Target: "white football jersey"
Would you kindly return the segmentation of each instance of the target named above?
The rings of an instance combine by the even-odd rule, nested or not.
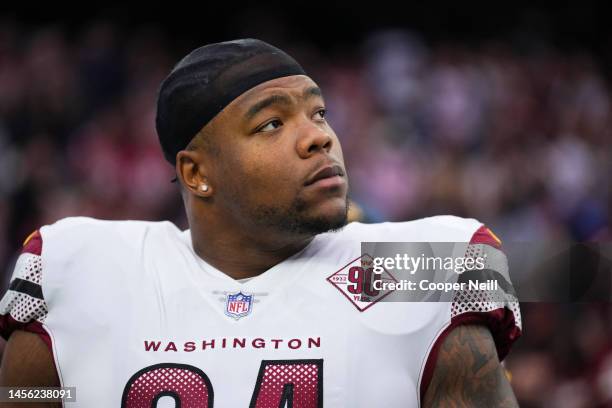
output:
[[[478,221],[445,215],[407,222],[374,224],[351,223],[341,230],[318,235],[305,249],[256,277],[243,282],[236,281],[198,257],[193,249],[189,230],[181,231],[171,222],[105,221],[82,217],[68,218],[42,228],[27,241],[19,258],[9,288],[0,305],[0,331],[6,339],[16,329],[36,332],[46,341],[52,352],[62,387],[76,387],[76,407],[252,407],[263,408],[372,407],[403,408],[418,407],[433,372],[437,348],[450,328],[463,323],[484,323],[491,329],[501,358],[508,352],[510,344],[520,335],[520,315],[517,303],[491,302],[368,302],[347,292],[347,270],[361,261],[361,242],[463,242],[466,246],[487,245],[487,230]]]

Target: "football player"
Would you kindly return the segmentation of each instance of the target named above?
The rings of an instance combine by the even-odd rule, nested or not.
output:
[[[7,292],[0,303],[0,331],[7,340],[0,375],[0,386],[76,386],[76,407],[156,407],[164,401],[178,407],[386,407],[517,407],[517,403],[500,362],[521,332],[520,314],[516,302],[492,301],[467,293],[455,296],[453,302],[386,302],[368,285],[361,268],[361,242],[457,242],[501,261],[486,266],[507,281],[499,240],[477,220],[441,216],[400,223],[365,224],[347,221],[348,179],[338,138],[327,121],[323,92],[291,56],[260,40],[245,39],[202,46],[180,60],[163,82],[158,92],[156,126],[164,156],[175,168],[190,228],[183,232],[170,222],[106,221],[82,217],[68,218],[40,228],[26,240]]]

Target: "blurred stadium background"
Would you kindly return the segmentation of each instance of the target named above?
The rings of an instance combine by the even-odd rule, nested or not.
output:
[[[156,87],[181,55],[202,44],[247,36],[262,38],[294,54],[321,86],[329,108],[329,120],[343,143],[353,196],[368,221],[403,220],[444,213],[479,218],[506,241],[571,240],[604,242],[610,240],[612,149],[612,35],[603,8],[577,1],[547,9],[517,4],[470,6],[433,2],[426,8],[411,6],[400,13],[382,3],[374,7],[312,3],[293,8],[254,6],[241,10],[234,4],[207,5],[201,12],[158,6],[113,8],[71,16],[61,15],[49,5],[30,10],[16,8],[0,11],[0,257],[5,288],[20,244],[36,228],[66,216],[83,215],[111,219],[172,220],[184,229],[186,222],[176,185],[170,183],[173,171],[162,158],[154,127]],[[521,407],[612,407],[612,303],[523,303],[524,334],[506,361]]]

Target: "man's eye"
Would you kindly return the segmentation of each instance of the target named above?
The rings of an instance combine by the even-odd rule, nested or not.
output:
[[[279,120],[273,120],[257,130],[260,132],[262,131],[266,132],[271,131],[276,129],[282,125],[282,122]]]
[[[323,109],[319,109],[315,114],[315,115],[319,115],[319,119],[325,119],[326,113],[327,112],[326,109],[322,108]]]

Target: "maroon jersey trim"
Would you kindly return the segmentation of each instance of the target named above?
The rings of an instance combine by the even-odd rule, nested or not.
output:
[[[474,233],[469,243],[470,244],[486,244],[501,250],[501,241],[490,229],[483,225]]]
[[[40,256],[42,252],[42,237],[38,229],[31,234],[26,239],[23,244],[22,248],[21,253],[29,253]]]
[[[31,332],[37,334],[45,343],[51,352],[53,353],[51,338],[40,322],[36,321],[26,322],[26,323],[15,320],[11,315],[0,315],[0,332],[5,339],[7,340],[14,331],[18,330]]]

